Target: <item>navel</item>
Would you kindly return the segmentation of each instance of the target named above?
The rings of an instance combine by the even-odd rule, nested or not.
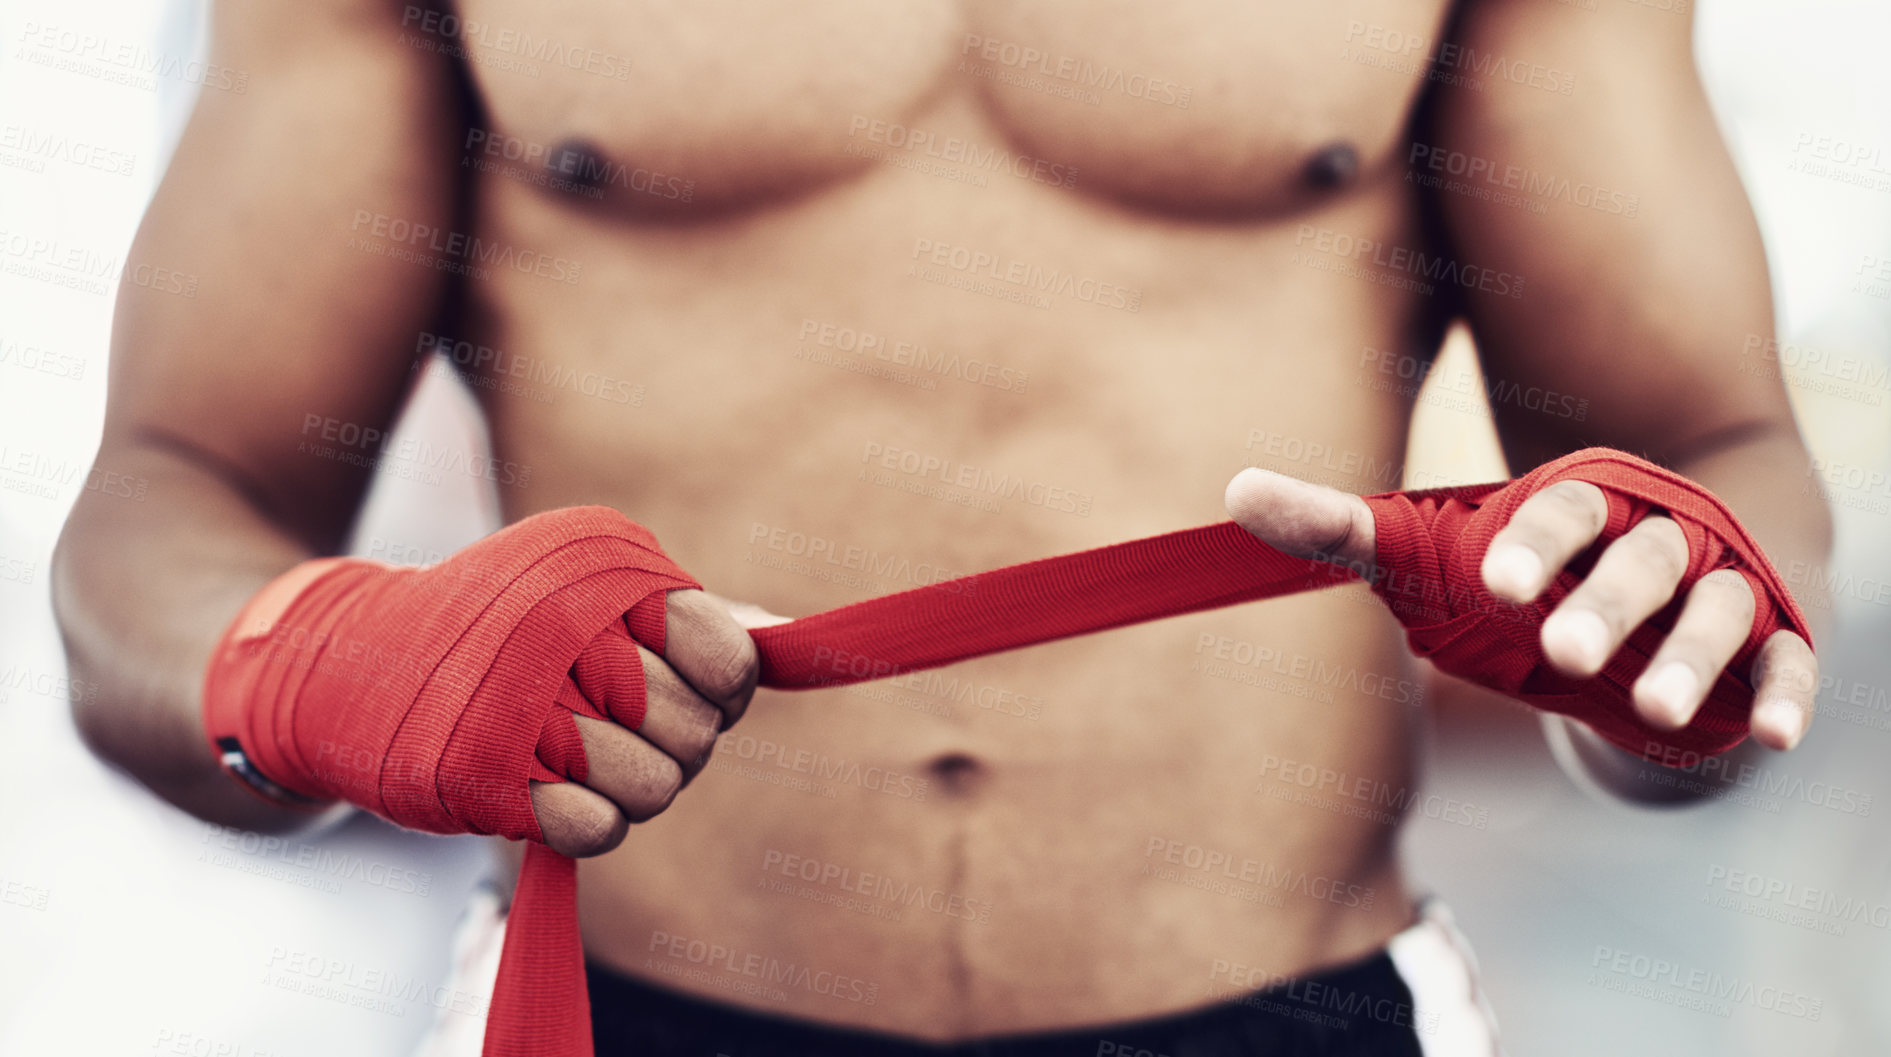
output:
[[[968,796],[987,775],[987,767],[971,755],[960,752],[948,752],[933,758],[926,765],[927,776],[937,783],[943,793],[950,796]]]
[[[1357,174],[1358,164],[1357,150],[1349,143],[1340,141],[1325,146],[1314,153],[1303,168],[1304,177],[1311,186],[1323,189],[1336,189],[1348,185]]]

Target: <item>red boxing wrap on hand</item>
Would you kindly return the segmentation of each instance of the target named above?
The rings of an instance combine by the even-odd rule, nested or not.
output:
[[[303,801],[342,798],[407,827],[433,832],[493,834],[531,841],[517,891],[487,1031],[487,1054],[590,1054],[589,1012],[576,919],[574,863],[542,846],[527,781],[584,780],[586,759],[572,713],[640,726],[645,693],[636,643],[662,654],[667,591],[700,586],[665,557],[652,535],[612,509],[591,507],[550,512],[518,522],[424,571],[346,559],[310,563],[289,574],[306,581],[278,615],[241,615],[220,643],[206,673],[206,730],[228,769],[264,793]]]
[[[1805,618],[1764,554],[1722,502],[1695,483],[1638,458],[1607,449],[1586,449],[1553,461],[1510,483],[1366,497],[1376,522],[1378,571],[1373,587],[1406,628],[1409,647],[1445,671],[1535,706],[1580,720],[1617,747],[1648,759],[1679,752],[1714,754],[1728,751],[1746,736],[1753,689],[1746,679],[1761,646],[1772,633],[1785,628],[1812,642]],[[1574,679],[1557,674],[1545,661],[1539,633],[1545,620],[1580,582],[1603,547],[1655,512],[1671,517],[1688,542],[1688,562],[1673,601],[1636,629],[1593,679]],[[1689,590],[1703,575],[1731,568],[1747,579],[1755,600],[1755,618],[1742,648],[1716,679],[1696,717],[1679,731],[1658,731],[1645,725],[1632,708],[1632,687],[1676,620]],[[1496,599],[1484,588],[1480,568],[1490,542],[1527,498],[1567,479],[1596,484],[1608,502],[1608,518],[1597,544],[1560,574],[1535,601],[1519,606]]]
[[[428,570],[395,569],[349,559],[308,562],[265,589],[224,635],[205,674],[205,727],[229,771],[276,800],[346,799],[403,825],[432,832],[496,834],[531,841],[511,914],[487,1029],[487,1055],[590,1055],[591,1046],[572,862],[542,846],[527,781],[584,780],[587,765],[572,713],[639,726],[645,697],[637,642],[662,655],[667,591],[700,586],[665,556],[650,533],[607,507],[551,511],[516,523]],[[1406,627],[1412,648],[1446,671],[1587,723],[1617,746],[1648,757],[1669,749],[1722,752],[1743,738],[1752,690],[1744,676],[1765,637],[1784,627],[1811,641],[1803,616],[1758,547],[1719,500],[1688,480],[1620,452],[1589,448],[1505,484],[1366,497],[1378,525],[1373,588]],[[803,689],[865,681],[1107,628],[1353,581],[1358,574],[1324,562],[1286,556],[1228,522],[999,569],[751,631],[762,661],[762,686]],[[1657,510],[1675,519],[1689,542],[1689,565],[1675,603],[1637,630],[1596,679],[1566,680],[1544,665],[1537,632],[1603,545]],[[1692,723],[1676,733],[1643,727],[1629,704],[1629,690],[1696,580],[1714,569],[1735,568],[1753,585],[1758,615],[1747,641]],[[1599,544],[1530,605],[1501,604],[1484,590],[1478,568],[1490,540],[1528,496],[1567,478],[1594,482],[1609,499],[1609,521]]]

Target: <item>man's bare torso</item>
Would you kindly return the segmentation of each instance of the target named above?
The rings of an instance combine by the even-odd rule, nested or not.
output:
[[[714,592],[794,616],[966,572],[1214,520],[1227,476],[1246,461],[1364,492],[1396,487],[1410,405],[1362,365],[1435,347],[1445,295],[1414,293],[1349,271],[1340,238],[1411,249],[1425,245],[1399,146],[1423,76],[1348,57],[1359,25],[1434,40],[1445,2],[1306,5],[848,2],[795,7],[465,0],[459,26],[411,24],[413,40],[463,47],[483,109],[466,141],[473,233],[549,263],[474,275],[447,337],[484,349],[475,378],[501,460],[527,472],[527,486],[500,488],[508,519],[575,503],[611,503],[654,529],[671,554]],[[1387,814],[1409,797],[1416,695],[1389,620],[1354,588],[1122,630],[846,691],[760,694],[705,773],[616,852],[582,865],[583,926],[590,955],[627,973],[724,1001],[927,1037],[960,1037],[1153,1015],[1207,1002],[1217,961],[1290,975],[1371,951],[1408,921]],[[1340,796],[1281,760],[1328,769],[1372,795]],[[531,381],[547,364],[587,379],[580,392]],[[1309,464],[1305,443],[1336,453]]]

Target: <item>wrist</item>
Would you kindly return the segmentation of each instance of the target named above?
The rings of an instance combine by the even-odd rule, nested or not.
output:
[[[325,812],[335,807],[339,801],[297,780],[280,760],[271,761],[253,736],[257,710],[275,704],[263,698],[282,695],[283,670],[306,669],[317,661],[322,636],[302,627],[296,609],[313,587],[349,568],[381,568],[381,563],[346,557],[329,557],[302,562],[265,584],[241,608],[215,644],[203,676],[202,708],[203,728],[220,769],[247,790],[271,804],[300,812]]]

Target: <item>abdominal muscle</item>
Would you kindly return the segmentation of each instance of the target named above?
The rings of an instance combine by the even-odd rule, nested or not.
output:
[[[794,617],[964,573],[1222,519],[1221,488],[1241,465],[1263,465],[1363,493],[1396,487],[1410,401],[1372,384],[1374,356],[1430,352],[1438,316],[1426,298],[1337,272],[1309,254],[1308,228],[1415,246],[1410,203],[1394,177],[1375,178],[1302,213],[1225,223],[1168,220],[1023,179],[973,186],[886,165],[797,198],[690,224],[601,222],[530,188],[492,180],[477,189],[481,232],[521,246],[553,246],[584,269],[575,284],[507,272],[478,283],[463,326],[472,340],[631,385],[635,401],[559,389],[545,398],[482,385],[498,457],[529,472],[529,484],[501,488],[508,518],[575,503],[610,503],[651,528],[674,558],[713,591]],[[671,988],[767,1012],[941,1040],[1141,1018],[1205,1004],[1223,989],[1213,966],[1234,962],[1288,977],[1372,952],[1411,919],[1395,859],[1396,818],[1414,783],[1413,737],[1422,697],[1389,619],[1359,585],[1102,633],[849,689],[761,693],[673,807],[579,870],[582,931],[592,961]],[[1065,270],[1138,296],[1135,310],[1057,292],[1045,307],[1017,300],[1006,262]],[[941,244],[992,258],[978,288],[934,255]]]

